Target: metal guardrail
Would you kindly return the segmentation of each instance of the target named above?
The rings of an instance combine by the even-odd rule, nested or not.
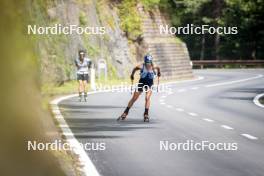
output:
[[[225,65],[231,65],[248,66],[255,66],[259,67],[264,66],[264,60],[192,60],[192,64],[194,67],[197,66],[203,67],[206,66],[212,66],[221,67]]]

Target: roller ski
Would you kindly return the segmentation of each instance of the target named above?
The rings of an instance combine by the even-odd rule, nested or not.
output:
[[[144,114],[144,122],[149,122],[149,115],[148,114]]]
[[[83,93],[85,94],[83,96],[82,93],[79,93],[79,102],[82,102],[83,99],[86,103],[87,101],[87,93]]]
[[[127,113],[123,113],[122,115],[117,118],[117,121],[124,120],[125,120],[128,114]]]
[[[84,101],[87,102],[87,92],[85,92],[84,95]]]
[[[78,99],[80,103],[82,100],[82,93],[79,93],[79,98]]]

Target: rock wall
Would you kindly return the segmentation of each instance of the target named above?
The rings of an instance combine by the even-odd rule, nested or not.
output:
[[[30,9],[32,16],[32,24],[36,24],[42,26],[47,26],[57,24],[62,24],[63,26],[72,25],[98,27],[106,27],[106,34],[102,35],[80,35],[76,34],[68,35],[58,35],[38,36],[39,45],[37,46],[37,50],[39,50],[39,55],[41,68],[42,82],[47,83],[62,83],[67,80],[75,79],[75,71],[74,60],[78,55],[78,49],[86,49],[88,56],[92,59],[96,66],[98,59],[104,59],[107,61],[109,72],[109,78],[124,78],[131,69],[131,62],[128,42],[125,36],[119,26],[119,19],[116,7],[106,0],[82,0],[78,1],[74,0],[61,0],[59,1],[52,1],[49,3],[43,3],[33,2],[32,9]]]
[[[31,1],[29,10],[32,18],[32,24],[36,24],[42,26],[47,26],[57,24],[68,25],[72,24],[80,26],[106,27],[106,35],[80,35],[76,34],[68,35],[50,35],[37,37],[38,43],[37,49],[40,60],[41,70],[41,78],[43,83],[56,83],[63,84],[65,80],[75,79],[75,72],[74,59],[77,57],[79,48],[87,50],[88,55],[93,61],[96,64],[99,59],[106,59],[108,66],[108,78],[127,78],[135,62],[142,62],[142,58],[147,51],[151,52],[154,57],[156,63],[160,65],[163,71],[164,78],[187,78],[192,77],[192,73],[188,51],[185,44],[176,40],[175,36],[171,35],[160,35],[158,27],[159,24],[170,24],[169,19],[156,8],[146,12],[143,7],[139,4],[138,11],[142,18],[142,25],[143,35],[136,41],[128,41],[126,34],[120,29],[120,20],[118,14],[118,1],[102,0],[58,0],[56,1],[50,0]]]
[[[192,67],[190,64],[190,59],[186,44],[180,41],[173,35],[165,34],[161,34],[159,28],[160,25],[170,25],[170,21],[165,13],[161,13],[158,8],[154,8],[153,10],[149,11],[144,10],[143,6],[139,4],[138,6],[138,10],[142,17],[143,40],[142,45],[146,48],[145,51],[150,53],[154,58],[154,62],[161,67],[163,75],[163,79],[184,79],[193,77],[192,71]]]

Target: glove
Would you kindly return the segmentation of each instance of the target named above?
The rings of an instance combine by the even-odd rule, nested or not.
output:
[[[160,71],[159,73],[158,71],[157,76],[160,77],[161,75]]]
[[[134,75],[131,75],[130,78],[132,80],[134,80]]]

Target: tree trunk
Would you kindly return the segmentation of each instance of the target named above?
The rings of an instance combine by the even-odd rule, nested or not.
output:
[[[201,46],[200,59],[200,60],[204,60],[204,56],[205,44],[205,36],[203,33],[202,37]]]
[[[214,21],[214,27],[218,28],[216,27],[220,26],[218,24],[218,19],[220,19],[223,7],[224,1],[225,0],[213,0],[213,14],[212,14]],[[219,55],[219,48],[220,40],[220,36],[217,32],[214,37],[214,59],[218,59],[220,58]]]
[[[205,44],[205,36],[203,33],[202,37],[201,46],[200,59],[200,60],[204,60]],[[200,68],[203,69],[203,65],[202,64]]]

